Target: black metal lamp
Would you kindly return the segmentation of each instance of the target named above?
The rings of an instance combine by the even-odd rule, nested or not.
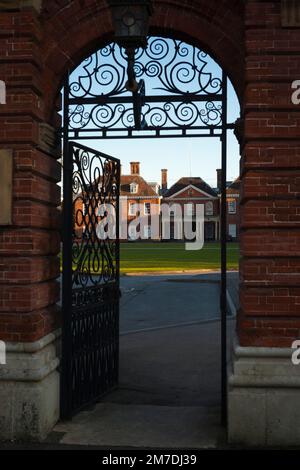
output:
[[[145,86],[144,81],[137,82],[134,70],[135,50],[141,47],[146,49],[147,43],[147,37],[149,26],[149,19],[153,11],[151,0],[134,0],[130,1],[120,0],[108,0],[111,9],[113,22],[115,30],[115,40],[120,46],[125,48],[128,59],[128,69],[127,67],[128,80],[126,84],[126,88],[133,93],[134,101],[134,105],[135,123],[137,128],[141,128],[141,108],[143,104],[142,94],[144,94]]]
[[[120,0],[108,0],[111,9],[113,22],[115,30],[115,39],[120,45],[126,49],[131,48],[135,49],[141,47],[145,48],[147,45],[147,37],[149,26],[149,19],[153,11],[152,3],[151,0],[134,0],[130,1]]]

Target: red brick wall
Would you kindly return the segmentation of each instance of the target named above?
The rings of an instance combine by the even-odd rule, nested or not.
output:
[[[246,7],[246,85],[244,106],[245,134],[242,163],[241,250],[241,309],[239,313],[238,326],[241,345],[276,346],[289,347],[293,339],[300,334],[300,290],[299,286],[300,274],[300,219],[299,202],[300,180],[300,108],[291,103],[291,82],[300,78],[300,29],[282,29],[281,24],[281,1],[248,1]]]
[[[177,36],[205,47],[220,63],[232,79],[243,106],[243,116],[245,120],[245,138],[242,148],[242,216],[241,308],[237,325],[242,345],[262,345],[289,346],[292,339],[299,334],[299,268],[300,244],[298,196],[300,159],[299,130],[300,118],[299,109],[291,104],[291,80],[300,79],[299,55],[300,30],[282,29],[280,25],[280,1],[235,0],[154,0],[155,13],[152,19],[151,33]],[[56,302],[58,298],[58,288],[55,279],[58,274],[58,263],[55,255],[59,252],[58,213],[56,208],[60,199],[57,184],[60,173],[55,153],[40,143],[40,122],[57,126],[56,100],[67,69],[76,65],[86,56],[111,38],[112,26],[106,0],[57,0],[53,2],[45,1],[41,15],[31,8],[0,13],[0,79],[5,80],[8,88],[8,103],[0,106],[0,146],[14,150],[14,226],[0,228],[0,331],[1,339],[31,341],[40,338],[57,326]],[[246,88],[244,91],[244,67],[246,71]],[[244,53],[244,36],[246,40],[246,57]]]
[[[59,219],[56,207],[60,200],[60,191],[56,183],[60,178],[60,169],[55,155],[46,151],[41,141],[40,123],[45,121],[45,90],[41,80],[42,66],[42,58],[41,43],[43,31],[35,9],[8,12],[0,11],[0,78],[7,83],[7,105],[0,105],[0,144],[2,148],[13,149],[14,167],[13,196],[13,225],[9,227],[0,227],[0,338],[6,340],[33,341],[53,330],[58,323],[58,312],[55,304],[59,297],[59,289],[56,280],[59,273],[59,263],[56,255],[59,251]]]
[[[57,183],[60,177],[60,170],[53,152],[41,145],[40,124],[44,122],[54,126],[58,125],[56,100],[67,69],[76,65],[87,55],[109,39],[112,34],[111,18],[105,0],[57,0],[52,2],[44,1],[41,14],[33,8],[6,11],[3,5],[0,11],[0,79],[5,80],[8,92],[7,105],[0,105],[0,146],[14,150],[14,180],[13,227],[0,227],[0,339],[30,341],[36,340],[51,331],[59,324],[56,305],[59,295],[58,286],[55,280],[60,271],[57,257],[60,247],[58,204],[61,200]],[[191,39],[198,44],[206,44],[209,49],[224,65],[234,80],[241,96],[242,87],[241,83],[243,54],[241,50],[243,26],[241,20],[242,2],[229,0],[211,0],[210,5],[203,1],[156,0],[151,32],[169,35],[173,33],[184,38]]]

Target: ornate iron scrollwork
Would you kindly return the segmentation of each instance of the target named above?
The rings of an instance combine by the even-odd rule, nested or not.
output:
[[[120,162],[116,159],[71,141],[65,149],[64,182],[64,244],[63,253],[65,269],[63,273],[63,335],[62,413],[64,417],[69,417],[86,405],[93,402],[116,385],[118,380],[119,308],[119,241],[118,227],[120,172]],[[105,237],[100,230],[102,222],[107,215],[101,209],[109,210],[114,219],[115,233]]]
[[[78,287],[95,286],[116,280],[118,275],[117,265],[118,257],[117,251],[118,242],[117,237],[105,238],[99,236],[99,227],[106,214],[99,213],[99,208],[108,205],[115,210],[115,216],[117,218],[119,185],[119,169],[118,162],[97,151],[93,151],[75,145],[73,155],[73,202],[74,228],[72,250],[73,280],[73,285]],[[114,221],[116,229],[118,224]]]
[[[132,96],[126,87],[127,77],[127,57],[124,49],[113,43],[101,49],[82,63],[71,75],[69,91],[69,127],[74,137],[87,136],[91,138],[102,133],[101,137],[115,136],[120,133],[132,136],[132,131],[137,130],[162,132],[163,128],[170,133],[176,129],[201,131],[220,127],[222,123],[222,101],[223,85],[221,68],[204,52],[179,40],[149,37],[147,49],[137,49],[135,56],[134,73],[142,88]],[[147,95],[144,87],[147,82]]]

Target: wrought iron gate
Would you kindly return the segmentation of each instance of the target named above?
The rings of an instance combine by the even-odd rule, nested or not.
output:
[[[119,332],[119,190],[120,178],[120,161],[89,148],[73,142],[66,142],[64,152],[63,249],[63,291],[62,304],[63,312],[62,391],[61,410],[62,417],[67,418],[86,405],[93,402],[116,386],[118,380]],[[105,231],[106,223],[109,216],[110,231]]]
[[[227,311],[226,288],[226,195],[227,131],[234,128],[234,124],[228,123],[227,100],[228,78],[223,70],[216,71],[216,64],[211,67],[210,58],[205,52],[180,40],[155,37],[149,37],[147,49],[137,49],[135,59],[135,75],[140,81],[139,92],[131,94],[126,87],[127,60],[123,49],[115,43],[108,44],[84,61],[67,78],[64,90],[64,245],[63,268],[63,308],[64,316],[63,337],[62,414],[66,417],[103,394],[116,384],[118,363],[118,330],[119,254],[118,241],[98,242],[97,235],[98,220],[95,211],[104,194],[118,206],[119,164],[117,160],[77,144],[70,142],[70,138],[79,141],[110,139],[169,138],[220,138],[222,161],[221,228],[221,284],[220,307],[221,316],[222,412],[222,422],[226,423],[227,395],[227,374],[226,323]],[[94,258],[89,255],[96,250],[101,259],[96,276],[92,275]],[[93,188],[94,181],[103,179],[100,169],[107,174],[108,182],[100,188]],[[76,200],[86,198],[84,213],[76,212]],[[99,160],[96,174],[91,173],[91,158]],[[103,275],[101,265],[104,259],[108,264],[110,275]],[[85,228],[78,235],[74,229],[79,225]]]

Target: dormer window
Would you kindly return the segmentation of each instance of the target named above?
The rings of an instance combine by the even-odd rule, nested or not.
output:
[[[131,183],[130,186],[130,193],[132,194],[136,194],[138,191],[138,184],[134,183]]]

